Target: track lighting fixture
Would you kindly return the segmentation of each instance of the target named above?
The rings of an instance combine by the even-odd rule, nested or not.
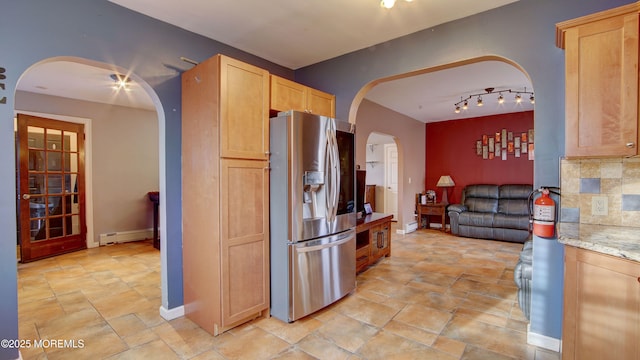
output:
[[[454,104],[455,109],[454,112],[459,113],[463,110],[468,110],[468,101],[475,97],[476,97],[477,105],[479,107],[483,106],[484,104],[482,97],[491,94],[498,94],[498,104],[503,104],[505,100],[503,93],[515,93],[515,100],[518,104],[522,102],[522,94],[530,94],[529,100],[531,104],[535,104],[534,92],[527,91],[526,87],[522,91],[510,89],[507,89],[495,91],[495,88],[490,87],[484,89],[485,93],[472,94],[464,98],[462,96],[460,101]]]

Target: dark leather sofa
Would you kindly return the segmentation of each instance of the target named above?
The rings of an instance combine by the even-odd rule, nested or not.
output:
[[[459,236],[524,243],[530,237],[529,226],[529,196],[533,190],[532,185],[516,184],[493,185],[489,184],[477,184],[465,186],[460,204],[450,204],[447,209],[450,219],[451,233]]]

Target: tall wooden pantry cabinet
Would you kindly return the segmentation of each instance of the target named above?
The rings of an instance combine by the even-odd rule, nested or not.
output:
[[[268,171],[269,131],[269,75],[267,71],[222,55],[216,55],[182,74],[182,159],[183,255],[184,298],[186,316],[211,334],[216,335],[256,317],[268,315],[269,306],[269,176]]]

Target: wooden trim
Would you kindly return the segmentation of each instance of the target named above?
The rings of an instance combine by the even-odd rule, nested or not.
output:
[[[556,45],[558,48],[565,49],[565,43],[566,45],[565,36],[566,30],[573,27],[583,25],[592,22],[628,14],[635,12],[640,13],[640,0],[638,2],[603,11],[573,19],[568,20],[556,24]]]

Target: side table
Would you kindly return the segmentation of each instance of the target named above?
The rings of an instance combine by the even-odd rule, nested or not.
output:
[[[427,223],[426,227],[430,229],[430,225],[429,216],[441,216],[442,231],[446,231],[445,224],[446,218],[446,214],[445,210],[447,205],[442,203],[420,204],[417,205],[418,221],[419,228],[422,228],[422,216],[427,216]]]
[[[159,192],[155,191],[147,193],[149,199],[153,204],[153,247],[159,250],[160,248],[160,243],[158,231],[159,215]]]

